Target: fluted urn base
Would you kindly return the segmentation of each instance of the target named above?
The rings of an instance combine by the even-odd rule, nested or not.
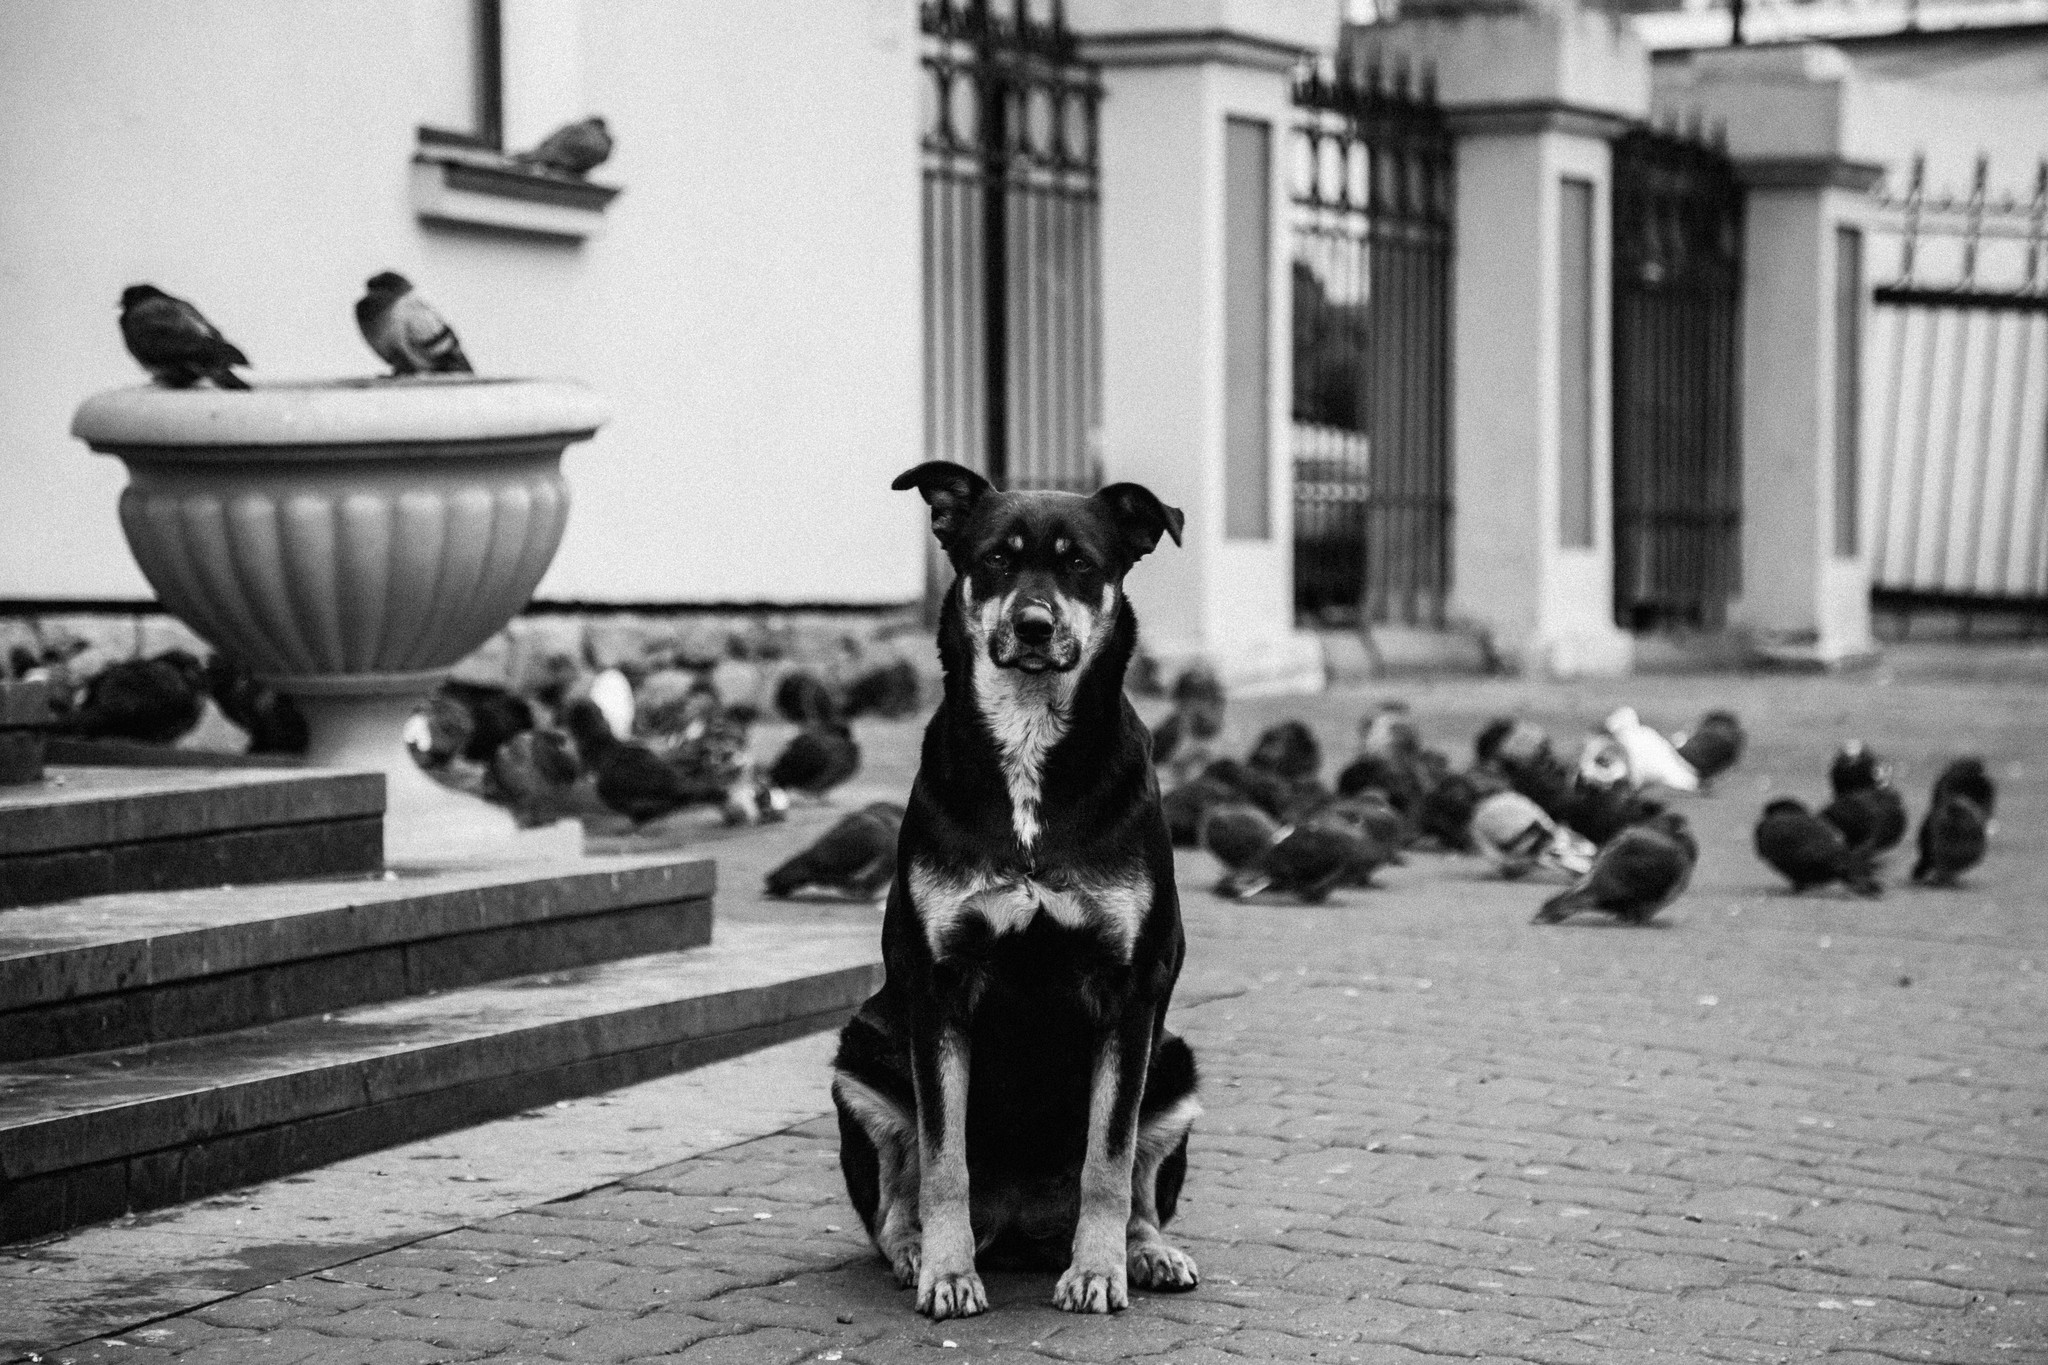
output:
[[[143,386],[96,395],[79,408],[72,431],[98,451],[122,458],[131,480],[119,503],[122,525],[141,569],[168,610],[299,703],[313,728],[313,763],[381,770],[388,781],[386,848],[402,859],[533,844],[504,812],[436,784],[413,764],[400,735],[406,719],[453,665],[488,640],[527,602],[560,544],[570,505],[559,465],[565,446],[589,438],[610,414],[605,400],[580,384],[435,375],[425,379],[260,385],[248,393]]]
[[[307,718],[310,735],[308,762],[319,767],[384,773],[386,780],[385,848],[387,863],[403,866],[479,860],[502,861],[574,856],[582,852],[582,828],[572,820],[539,829],[520,829],[506,811],[435,781],[416,764],[403,742],[402,729],[438,681],[436,676],[422,686],[395,686],[388,689],[294,692],[294,700]]]

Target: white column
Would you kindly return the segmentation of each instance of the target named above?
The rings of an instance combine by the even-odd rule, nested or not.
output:
[[[1625,673],[1633,664],[1633,639],[1614,624],[1611,412],[1611,139],[1648,108],[1649,61],[1624,20],[1561,3],[1510,12],[1425,9],[1394,24],[1352,31],[1360,57],[1433,70],[1458,139],[1454,245],[1452,460],[1454,505],[1452,612],[1489,636],[1496,654],[1512,669],[1562,676]]]
[[[1164,546],[1135,573],[1131,585],[1146,648],[1171,672],[1197,658],[1210,663],[1234,691],[1314,690],[1324,682],[1321,650],[1312,636],[1294,629],[1292,577],[1291,358],[1288,167],[1292,70],[1303,49],[1333,41],[1338,17],[1334,4],[1076,0],[1067,11],[1090,56],[1105,67],[1101,133],[1102,188],[1103,454],[1105,480],[1141,482],[1187,514],[1183,547]],[[1258,224],[1247,222],[1243,170],[1264,129],[1264,393],[1258,393],[1257,339],[1241,329],[1259,291],[1229,263],[1235,241],[1240,264]],[[1245,484],[1247,440],[1263,461],[1263,486]],[[1231,482],[1233,440],[1239,456],[1237,484]],[[1231,169],[1239,170],[1233,223]]]
[[[1839,230],[1859,231],[1883,168],[1848,158],[1843,143],[1854,72],[1836,49],[1811,45],[1695,54],[1686,82],[1659,89],[1659,100],[1725,123],[1730,151],[1748,187],[1744,250],[1742,361],[1743,535],[1742,593],[1731,605],[1731,618],[1769,652],[1832,666],[1872,653],[1867,512],[1852,525],[1837,525],[1837,453],[1853,459],[1861,443],[1856,433],[1837,430],[1842,377],[1838,372],[1838,273],[1845,259]],[[1857,305],[1867,324],[1868,279],[1856,285]]]

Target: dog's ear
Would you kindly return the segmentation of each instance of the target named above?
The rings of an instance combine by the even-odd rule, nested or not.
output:
[[[1120,531],[1129,557],[1133,562],[1155,549],[1162,535],[1169,535],[1177,547],[1182,543],[1184,515],[1180,509],[1166,505],[1145,486],[1127,482],[1106,486],[1093,496],[1105,505]]]
[[[892,490],[901,491],[916,488],[931,508],[933,532],[939,544],[950,552],[954,547],[954,541],[975,505],[993,486],[979,473],[960,465],[943,461],[922,463],[900,475],[891,483]]]

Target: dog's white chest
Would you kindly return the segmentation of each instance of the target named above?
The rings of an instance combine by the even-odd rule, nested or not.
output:
[[[1057,885],[1032,877],[982,872],[966,875],[945,873],[914,860],[909,875],[910,890],[934,956],[942,955],[945,941],[957,925],[974,918],[983,921],[997,938],[1024,930],[1040,913],[1067,929],[1095,928],[1108,934],[1127,958],[1153,894],[1149,878],[1141,872],[1120,880],[1064,879]]]
[[[1067,734],[1070,680],[1064,677],[1034,678],[983,665],[975,670],[976,703],[994,738],[1011,805],[1013,829],[1020,845],[1030,852],[1041,834],[1040,806],[1044,767],[1049,752]]]

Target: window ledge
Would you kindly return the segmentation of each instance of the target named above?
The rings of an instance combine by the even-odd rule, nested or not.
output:
[[[622,191],[618,187],[537,171],[492,150],[423,144],[412,158],[411,198],[417,216],[427,222],[461,225],[569,241],[589,240],[603,233],[605,208]]]

